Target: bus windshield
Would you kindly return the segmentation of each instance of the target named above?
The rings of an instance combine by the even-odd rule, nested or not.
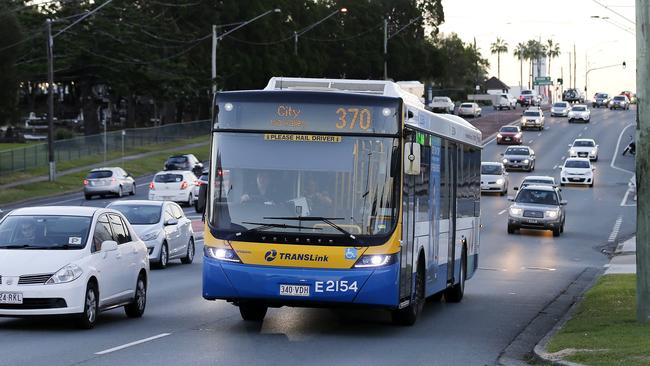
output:
[[[392,232],[396,222],[398,209],[395,202],[397,180],[391,176],[391,157],[398,152],[398,139],[394,137],[318,135],[303,134],[216,132],[213,139],[213,166],[211,170],[211,207],[208,212],[208,219],[218,238],[227,239],[247,240],[246,233],[270,232],[303,235],[342,235],[341,228],[353,235],[384,236]]]

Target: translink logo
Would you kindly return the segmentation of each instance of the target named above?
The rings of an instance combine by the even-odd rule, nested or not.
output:
[[[264,257],[267,262],[270,262],[276,259],[277,255],[279,254],[281,260],[298,261],[323,262],[328,262],[329,260],[328,255],[303,254],[277,252],[275,249],[273,249],[266,252]]]

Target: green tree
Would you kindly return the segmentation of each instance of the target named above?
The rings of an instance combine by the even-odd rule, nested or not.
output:
[[[0,86],[0,126],[16,119],[17,115],[16,105],[17,97],[18,76],[15,65],[16,61],[16,54],[15,50],[20,47],[13,46],[22,41],[23,37],[14,13],[7,10],[11,8],[0,6],[0,44]]]
[[[527,54],[526,49],[526,44],[521,42],[514,47],[513,54],[519,61],[520,63],[520,82],[519,84],[520,88],[523,87],[523,62],[526,58]]]
[[[502,39],[498,37],[497,37],[496,41],[491,44],[490,49],[491,54],[496,54],[497,56],[498,70],[498,77],[500,80],[500,54],[503,53],[507,53],[508,51],[508,44]]]
[[[547,40],[546,49],[546,54],[548,58],[549,62],[548,71],[549,77],[551,74],[551,62],[553,58],[557,58],[560,54],[561,53],[560,49],[559,44],[554,42],[551,38]]]

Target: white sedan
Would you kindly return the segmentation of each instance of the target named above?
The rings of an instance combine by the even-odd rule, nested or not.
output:
[[[575,139],[573,143],[570,146],[569,153],[570,157],[577,157],[588,158],[589,160],[596,161],[598,160],[598,146],[594,139]]]
[[[148,200],[167,200],[186,204],[188,206],[193,205],[196,198],[194,191],[198,179],[192,171],[161,171],[156,174],[149,186],[149,191]]]
[[[182,210],[176,203],[168,201],[124,200],[111,203],[108,207],[122,212],[134,228],[140,239],[144,241],[147,247],[150,261],[162,269],[167,267],[169,260],[180,259],[183,264],[192,264],[195,251],[194,235],[191,220],[187,218]]]
[[[482,110],[478,105],[477,103],[463,103],[459,106],[458,111],[457,115],[461,116],[465,116],[480,117],[482,112]]]
[[[593,188],[594,180],[593,171],[596,169],[592,167],[589,159],[585,158],[568,158],[563,165],[560,175],[560,183],[563,187],[566,184],[577,184],[588,185]]]
[[[134,234],[134,230],[120,212],[111,209],[88,207],[45,206],[18,209],[11,212],[0,221],[0,316],[19,317],[37,315],[54,315],[73,314],[81,328],[91,328],[95,325],[99,311],[123,306],[128,317],[141,317],[145,311],[147,287],[149,276],[149,264],[146,245]]]

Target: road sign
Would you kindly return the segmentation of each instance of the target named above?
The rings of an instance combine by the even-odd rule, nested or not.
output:
[[[550,79],[546,80],[536,80],[538,79],[534,80],[533,85],[537,86],[548,85],[553,85],[553,83]]]
[[[552,79],[548,76],[544,76],[546,77],[535,77],[534,81],[537,82],[550,82],[551,80]]]

